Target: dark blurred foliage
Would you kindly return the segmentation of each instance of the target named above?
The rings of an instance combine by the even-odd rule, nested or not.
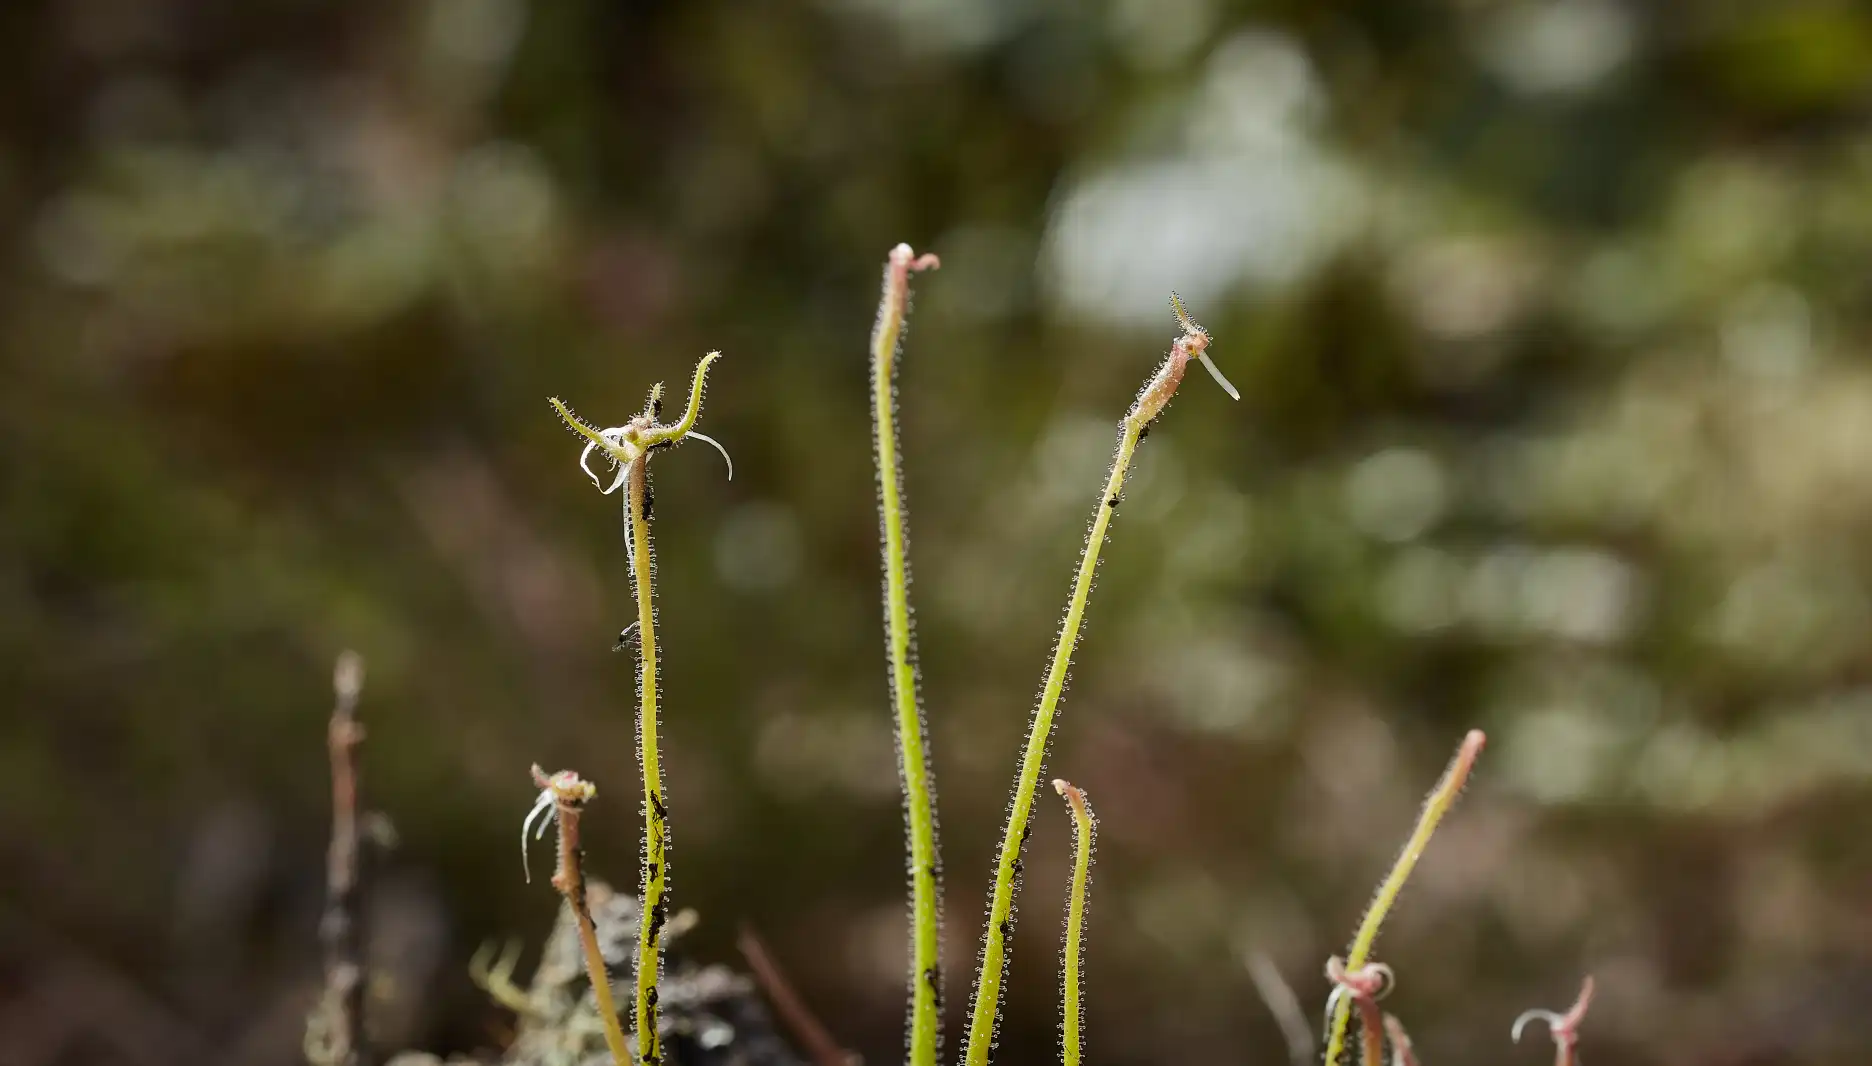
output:
[[[1323,959],[1342,946],[1446,754],[1470,724],[1492,732],[1477,783],[1432,849],[1380,947],[1425,1063],[1543,1062],[1506,1038],[1518,1010],[1568,1003],[1583,971],[1601,982],[1583,1049],[1593,1063],[1865,1063],[1872,1034],[1872,13],[1852,3],[1617,0],[1313,2],[950,0],[650,4],[511,0],[16,0],[0,7],[0,850],[0,1043],[9,1062],[290,1063],[316,977],[330,661],[345,646],[366,654],[367,790],[401,837],[375,884],[376,1023],[385,1046],[487,1047],[502,1024],[464,974],[480,941],[547,928],[552,893],[522,882],[515,846],[532,761],[577,767],[603,788],[587,824],[594,869],[629,884],[637,840],[631,663],[610,648],[631,612],[616,500],[594,492],[545,397],[615,425],[710,347],[725,350],[702,425],[735,452],[735,481],[700,447],[655,464],[676,899],[702,912],[696,950],[729,959],[738,923],[758,926],[833,1030],[877,1064],[899,1055],[904,947],[900,826],[881,650],[864,350],[884,252],[901,239],[944,256],[920,284],[901,383],[923,666],[945,833],[953,1012],[958,1017],[1008,780],[1116,419],[1173,334],[1166,293],[1183,292],[1245,396],[1234,406],[1198,375],[1149,441],[1110,548],[1050,767],[1086,787],[1104,818],[1089,941],[1090,1056],[1103,1063],[1286,1061],[1241,960],[1265,951],[1317,1012]],[[1067,815],[1044,808],[1030,856],[1002,1062],[1051,1057]]]

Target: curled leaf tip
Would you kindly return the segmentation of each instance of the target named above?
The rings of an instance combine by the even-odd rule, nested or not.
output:
[[[1385,999],[1396,987],[1395,972],[1387,965],[1380,962],[1370,962],[1355,968],[1349,968],[1343,958],[1335,955],[1328,959],[1325,970],[1326,976],[1335,984],[1335,993],[1342,991],[1355,997],[1376,1000]]]
[[[900,243],[891,250],[890,259],[894,266],[900,266],[907,272],[918,272],[929,269],[939,269],[941,264],[938,256],[932,252],[918,256],[908,243]]]
[[[1594,993],[1594,980],[1589,974],[1583,979],[1580,991],[1574,1004],[1564,1013],[1543,1009],[1532,1009],[1524,1012],[1515,1019],[1511,1029],[1511,1040],[1518,1044],[1528,1023],[1538,1021],[1545,1024],[1553,1041],[1562,1051],[1568,1051],[1578,1043],[1578,1030],[1591,1003]]]
[[[1511,1029],[1511,1041],[1516,1044],[1520,1042],[1526,1026],[1533,1021],[1544,1021],[1551,1029],[1562,1017],[1559,1013],[1549,1010],[1536,1008],[1525,1011],[1516,1018]]]

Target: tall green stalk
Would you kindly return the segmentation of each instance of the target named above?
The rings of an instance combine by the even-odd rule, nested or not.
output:
[[[909,572],[900,462],[895,421],[895,371],[907,306],[909,273],[939,265],[935,255],[916,256],[906,243],[891,250],[885,270],[882,296],[871,344],[873,411],[882,536],[882,560],[889,674],[907,831],[908,873],[911,886],[911,955],[908,1066],[936,1066],[940,1045],[942,975],[940,961],[940,873],[935,806],[927,748],[927,731],[919,699],[913,619],[908,600]]]
[[[1150,423],[1159,415],[1175,393],[1190,362],[1200,360],[1231,396],[1239,396],[1207,357],[1208,333],[1192,323],[1173,295],[1173,302],[1184,331],[1155,375],[1145,385],[1119,426],[1118,442],[1109,476],[1100,497],[1018,769],[1009,816],[997,862],[964,1055],[965,1066],[987,1066],[996,1035],[1002,986],[1020,870],[1020,855],[1029,834],[1032,808],[1058,706],[1081,627],[1102,548],[1136,449]]]
[[[568,425],[590,441],[580,463],[597,484],[600,480],[585,464],[594,450],[602,450],[618,467],[618,477],[605,492],[625,486],[624,515],[629,545],[630,573],[638,609],[637,627],[639,710],[638,730],[643,782],[645,829],[635,996],[636,1059],[639,1066],[658,1066],[663,1059],[658,1023],[658,989],[661,971],[661,940],[669,912],[668,894],[670,834],[667,801],[662,779],[658,730],[658,647],[655,634],[654,559],[650,533],[651,509],[647,467],[654,450],[694,436],[720,449],[720,445],[693,428],[699,415],[708,368],[720,355],[711,351],[696,366],[688,407],[680,422],[660,425],[661,385],[653,388],[644,411],[624,426],[599,430],[582,422],[558,399],[551,401]]]
[[[628,464],[625,510],[630,542],[630,571],[638,609],[639,684],[639,739],[644,797],[645,836],[636,974],[636,1056],[639,1063],[654,1066],[662,1061],[657,1019],[657,994],[661,965],[661,935],[667,916],[669,827],[666,798],[662,781],[658,735],[658,672],[653,579],[654,565],[647,508],[648,452]]]
[[[1362,921],[1341,968],[1346,974],[1358,974],[1367,966],[1381,926],[1443,818],[1455,804],[1486,741],[1485,734],[1478,729],[1468,733],[1436,787],[1430,792],[1415,829],[1375,896]],[[1336,1066],[1345,1046],[1354,996],[1335,994],[1327,1032],[1326,1066]]]

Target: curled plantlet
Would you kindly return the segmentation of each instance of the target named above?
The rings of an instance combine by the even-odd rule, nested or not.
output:
[[[1573,1006],[1564,1014],[1542,1009],[1532,1009],[1521,1014],[1514,1022],[1511,1031],[1511,1039],[1518,1044],[1528,1022],[1539,1021],[1546,1025],[1556,1049],[1555,1066],[1577,1066],[1578,1029],[1591,1003],[1594,992],[1594,979],[1589,975],[1583,979],[1580,992]]]
[[[927,747],[927,735],[918,688],[913,614],[909,604],[909,569],[905,511],[895,418],[895,373],[907,311],[910,274],[940,266],[935,254],[916,255],[908,244],[898,244],[889,254],[871,347],[873,417],[881,525],[885,623],[894,726],[905,817],[911,905],[908,1066],[935,1066],[939,1057],[942,987],[940,951],[941,884],[934,794]]]
[[[684,416],[676,423],[660,424],[662,385],[654,386],[642,412],[623,425],[599,429],[580,418],[555,396],[550,402],[568,426],[589,441],[580,456],[580,467],[607,496],[625,484],[629,465],[655,448],[670,446],[692,437],[708,444],[721,453],[728,467],[728,478],[732,481],[732,458],[719,442],[693,428],[699,415],[709,367],[722,356],[712,350],[699,361],[694,372],[690,400]],[[613,464],[617,475],[607,487],[588,464],[595,451],[602,452]]]
[[[1179,300],[1175,302],[1183,330],[1163,363],[1145,384],[1119,425],[1118,443],[1108,478],[1099,498],[1018,769],[989,905],[964,1058],[965,1066],[987,1066],[996,1032],[1008,941],[1013,927],[1013,905],[1018,886],[1021,853],[1031,827],[1031,812],[1061,696],[1082,625],[1099,558],[1135,452],[1151,422],[1164,410],[1179,386],[1190,362],[1206,358],[1210,335],[1190,321]]]
[[[1052,782],[1055,791],[1065,799],[1075,823],[1074,866],[1069,886],[1067,919],[1062,952],[1062,1066],[1080,1066],[1083,1049],[1083,1015],[1082,996],[1084,929],[1090,867],[1095,844],[1096,820],[1083,791],[1064,780],[1056,779]]]
[[[1334,985],[1325,1007],[1329,1025],[1342,1000],[1349,999],[1359,1010],[1362,1029],[1361,1046],[1364,1066],[1382,1066],[1383,1041],[1383,1016],[1377,1002],[1387,996],[1395,988],[1396,978],[1390,967],[1382,963],[1370,963],[1350,971],[1340,957],[1332,956],[1326,965],[1325,974]]]
[[[1368,909],[1343,963],[1335,958],[1329,965],[1329,974],[1335,966],[1351,976],[1366,972],[1379,930],[1439,824],[1458,799],[1487,739],[1481,730],[1470,730],[1436,787],[1430,793],[1413,832]],[[1344,1049],[1352,1004],[1357,1000],[1356,995],[1339,994],[1340,983],[1336,981],[1335,993],[1329,1004],[1324,1062],[1330,1066],[1337,1066]],[[1368,1033],[1373,1023],[1366,1019]],[[1374,1061],[1368,1049],[1367,1062]]]
[[[539,814],[549,812],[539,828],[542,833],[548,821],[558,826],[557,868],[551,881],[574,913],[588,974],[614,1066],[633,1066],[630,1050],[618,1018],[603,957],[590,912],[583,869],[579,830],[584,806],[596,795],[596,786],[569,769],[548,775],[535,763],[531,775],[541,795],[523,823],[523,855],[526,834]]]

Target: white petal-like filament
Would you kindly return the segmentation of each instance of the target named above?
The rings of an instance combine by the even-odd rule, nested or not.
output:
[[[1335,984],[1330,993],[1326,1003],[1324,1015],[1325,1019],[1324,1028],[1330,1032],[1335,1014],[1334,1014],[1339,998],[1347,992],[1344,986]]]
[[[551,823],[555,806],[555,797],[550,788],[542,791],[534,806],[523,822],[522,835],[522,846],[523,868],[527,882],[530,883],[530,869],[528,851],[528,833],[533,827],[534,821],[544,812],[547,816],[541,820],[535,839],[543,837],[547,825]]]
[[[580,462],[581,467],[593,481],[594,485],[602,488],[603,483],[599,478],[590,468],[588,464],[590,456],[597,446],[596,442],[588,442],[581,455]]]
[[[1554,1011],[1541,1009],[1533,1009],[1523,1012],[1514,1022],[1511,1031],[1511,1038],[1514,1043],[1519,1043],[1526,1025],[1530,1022],[1538,1020],[1543,1022],[1551,1029],[1565,1020],[1563,1016]]]
[[[703,433],[691,430],[687,436],[701,440],[715,448],[723,457],[727,465],[727,472],[728,480],[732,481],[733,473],[732,459],[724,446],[714,439]]]
[[[609,487],[602,488],[602,492],[608,495],[618,490],[625,482],[627,474],[627,467],[613,452],[610,456],[617,471],[616,477]],[[600,435],[607,441],[628,451],[635,451],[627,445],[624,436],[626,427],[611,427],[600,431]]]
[[[1227,379],[1205,351],[1199,355],[1199,359],[1215,381],[1232,399],[1237,401],[1241,399],[1240,394],[1236,387]]]

